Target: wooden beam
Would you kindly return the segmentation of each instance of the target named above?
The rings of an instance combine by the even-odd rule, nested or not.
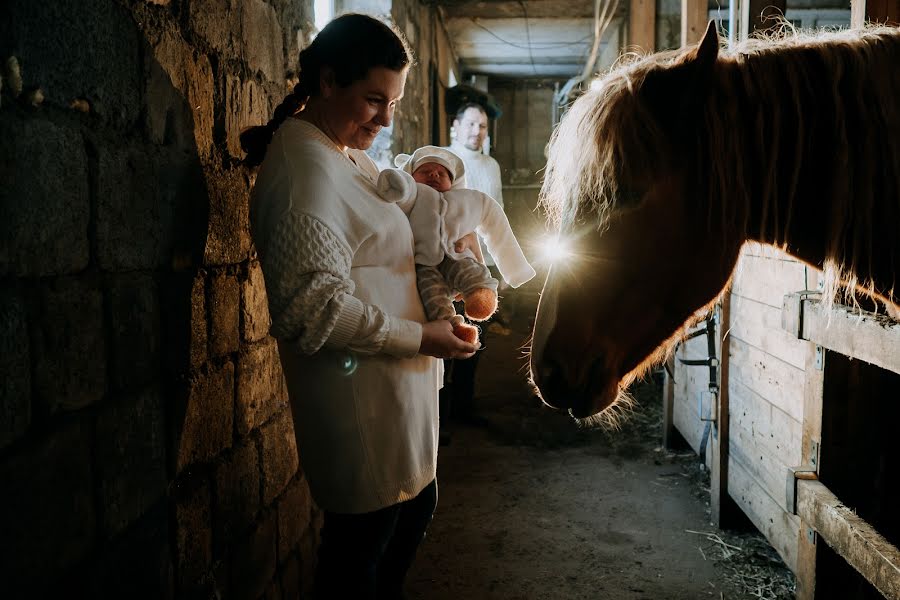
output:
[[[896,26],[900,25],[900,0],[851,0],[851,26],[854,28],[861,28],[868,21],[886,24],[892,26]]]
[[[631,0],[628,36],[629,46],[638,48],[640,52],[649,53],[655,52],[656,8],[656,0]]]
[[[708,23],[708,5],[706,0],[682,0],[681,5],[681,47],[697,43],[701,40]]]
[[[807,298],[802,301],[801,310],[801,337],[825,348],[855,359],[861,360],[896,373],[900,373],[900,323],[891,319],[870,313],[861,313],[840,305],[833,306],[830,312],[824,311],[819,300]]]
[[[810,524],[825,542],[831,547],[889,600],[900,600],[900,550],[885,539],[871,526],[846,506],[821,482],[812,480],[797,480],[797,491],[798,513],[804,523]]]

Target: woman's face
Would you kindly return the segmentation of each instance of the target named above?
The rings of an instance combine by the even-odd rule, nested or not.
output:
[[[381,128],[390,126],[396,104],[403,96],[408,69],[397,71],[384,67],[374,67],[369,70],[365,79],[355,81],[345,88],[334,83],[333,73],[323,73],[321,85],[322,109],[328,136],[340,146],[363,150],[370,147]]]

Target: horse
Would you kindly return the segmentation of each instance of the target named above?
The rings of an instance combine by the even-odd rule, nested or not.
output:
[[[826,33],[785,32],[777,39],[754,39],[723,51],[712,22],[700,43],[691,49],[652,55],[615,67],[572,104],[551,138],[540,202],[570,253],[551,266],[537,308],[529,363],[531,380],[544,403],[567,411],[582,424],[601,423],[628,404],[627,387],[669,356],[690,325],[726,292],[742,246],[747,240],[773,245],[826,273],[825,299],[840,291],[857,290],[897,310],[896,282],[900,257],[900,29],[881,27]]]

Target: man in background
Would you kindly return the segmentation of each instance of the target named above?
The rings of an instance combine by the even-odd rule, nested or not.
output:
[[[466,187],[480,191],[490,196],[503,207],[501,171],[498,162],[483,151],[488,131],[488,114],[480,104],[469,102],[460,106],[453,122],[454,135],[449,149],[462,158],[465,167]],[[482,424],[483,420],[474,413],[474,393],[476,368],[482,352],[478,352],[473,357],[466,360],[452,360],[448,366],[448,381],[443,391],[442,401],[446,405],[449,399],[449,417],[472,424]],[[508,336],[509,332],[500,319],[499,312],[481,327],[490,327],[490,331]],[[501,292],[504,284],[494,261],[481,241],[484,258],[494,277],[501,281]],[[445,433],[442,437],[444,443],[449,443],[449,435]]]

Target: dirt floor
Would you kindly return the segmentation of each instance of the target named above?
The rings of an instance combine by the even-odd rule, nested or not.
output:
[[[793,599],[794,577],[758,532],[722,532],[709,524],[708,475],[692,452],[672,453],[661,448],[661,386],[650,380],[634,390],[640,406],[619,432],[579,429],[569,417],[542,406],[526,386],[521,354],[537,295],[519,296],[509,336],[488,331],[478,374],[478,415],[484,420],[476,425],[451,423],[451,443],[441,448],[439,463],[439,503],[435,518],[407,581],[409,599],[436,600],[602,599],[606,600]]]

